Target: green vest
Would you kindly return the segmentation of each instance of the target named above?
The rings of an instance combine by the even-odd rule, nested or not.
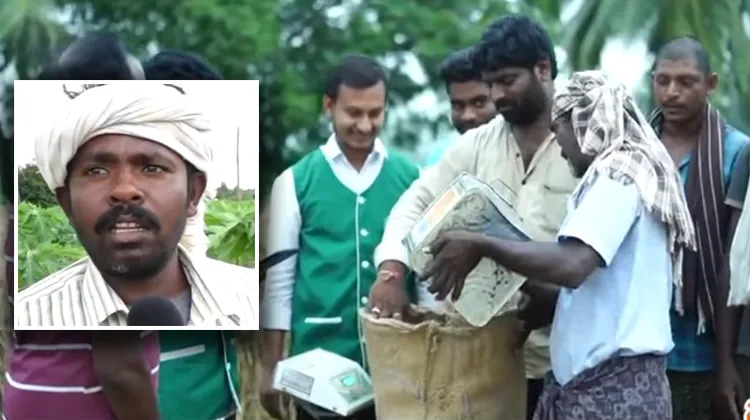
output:
[[[239,408],[239,378],[234,334],[230,331],[159,331],[160,339],[161,355],[159,381],[159,400],[160,412],[163,420],[211,420],[223,418]]]
[[[390,151],[375,182],[360,195],[354,193],[339,181],[319,148],[291,167],[301,216],[298,260],[293,299],[290,355],[296,355],[317,348],[322,348],[348,358],[366,367],[361,327],[357,313],[365,304],[376,275],[376,268],[373,262],[374,250],[381,241],[387,217],[399,198],[419,175],[419,169],[400,154]],[[409,281],[409,292],[413,300],[415,292],[413,281]]]

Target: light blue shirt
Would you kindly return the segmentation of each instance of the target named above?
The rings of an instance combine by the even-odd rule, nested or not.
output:
[[[424,163],[424,167],[428,167],[438,162],[447,149],[453,142],[449,142],[442,145],[436,145],[434,150],[429,154]]]
[[[707,332],[698,335],[698,316],[696,311],[689,312],[684,315],[680,315],[672,308],[671,317],[673,336],[675,347],[668,357],[668,369],[686,372],[701,372],[714,370],[716,361],[715,336],[711,324],[707,322]],[[723,174],[725,191],[731,182],[737,157],[742,148],[749,142],[748,137],[728,124],[725,132],[723,149],[724,161]],[[693,153],[688,153],[679,166],[680,175],[686,192]]]
[[[601,175],[584,191],[568,202],[568,214],[558,234],[558,239],[575,238],[587,244],[597,252],[604,263],[576,289],[562,288],[557,303],[550,339],[551,365],[556,380],[563,386],[577,375],[614,357],[650,354],[666,355],[672,348],[669,312],[672,295],[672,267],[666,227],[658,218],[645,209],[636,186],[632,183],[628,186]]]

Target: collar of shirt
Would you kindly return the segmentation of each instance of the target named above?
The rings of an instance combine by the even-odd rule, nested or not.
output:
[[[338,143],[334,134],[330,136],[326,143],[321,146],[321,150],[329,164],[340,163],[346,162],[345,163],[351,166],[351,165],[346,158]],[[379,160],[388,158],[388,153],[382,141],[377,137],[374,142],[373,149],[365,162],[365,166],[371,165],[377,163]]]
[[[192,297],[190,325],[205,325],[208,320],[213,318],[211,323],[218,326],[225,323],[239,325],[241,312],[237,306],[239,302],[231,297],[222,289],[205,281],[204,277],[209,274],[208,270],[202,270],[201,265],[198,258],[191,258],[183,247],[178,246],[178,254],[182,269],[184,270],[191,288]],[[81,288],[84,316],[98,325],[104,325],[105,321],[112,317],[127,317],[128,307],[112,288],[107,284],[90,259],[85,270]],[[202,303],[203,309],[199,310],[195,307],[198,302]],[[211,275],[216,276],[216,272]]]

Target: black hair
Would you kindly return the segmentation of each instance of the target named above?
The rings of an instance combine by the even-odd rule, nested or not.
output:
[[[471,81],[482,81],[482,76],[481,71],[474,66],[473,57],[474,52],[473,48],[465,48],[449,55],[441,64],[439,74],[446,87],[452,83],[463,83]]]
[[[514,14],[505,17],[493,23],[483,34],[479,44],[475,47],[474,60],[474,66],[482,71],[494,71],[509,67],[519,67],[529,69],[533,69],[535,65],[544,60],[549,60],[552,78],[555,79],[558,71],[556,58],[553,45],[548,32],[538,23],[529,17]]]
[[[387,86],[387,75],[381,66],[373,59],[369,57],[361,55],[347,55],[342,61],[330,71],[327,78],[325,95],[334,100],[338,98],[341,85],[356,89],[363,89],[371,87],[381,82]]]
[[[662,60],[676,61],[686,59],[694,60],[698,68],[704,75],[708,75],[711,71],[710,60],[707,52],[699,40],[691,36],[681,36],[672,39],[662,46],[658,52],[652,70],[655,70],[658,63]]]
[[[147,80],[160,80],[164,81],[185,80],[223,80],[222,76],[217,69],[201,56],[198,54],[186,51],[173,49],[161,51],[144,63],[144,71]],[[194,181],[194,175],[201,172],[191,163],[183,159],[186,169],[188,184],[188,190],[190,190]],[[183,95],[187,93],[180,87],[174,84],[165,84],[175,89]]]
[[[138,78],[128,60],[130,54],[124,42],[118,37],[112,33],[96,31],[88,33],[68,45],[55,59],[52,63],[44,68],[38,77],[39,80],[129,80]]]
[[[222,76],[217,69],[199,55],[194,53],[180,50],[165,50],[158,53],[144,64],[144,70],[146,79],[151,80],[223,80]]]

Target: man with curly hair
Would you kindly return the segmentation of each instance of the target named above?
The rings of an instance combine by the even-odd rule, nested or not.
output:
[[[368,306],[374,315],[384,317],[404,314],[408,302],[404,282],[408,270],[409,256],[402,240],[412,229],[429,204],[435,199],[463,172],[467,172],[488,183],[500,180],[512,194],[507,197],[525,220],[553,240],[565,214],[565,203],[577,183],[560,154],[560,149],[550,128],[551,99],[557,74],[557,62],[550,36],[540,24],[525,16],[511,15],[492,24],[483,35],[473,55],[474,66],[481,71],[483,79],[490,87],[491,98],[499,115],[487,123],[475,129],[466,131],[446,152],[437,163],[427,168],[401,197],[388,218],[383,238],[375,253],[375,261],[379,268],[378,280],[372,288]],[[543,378],[550,369],[548,327],[549,321],[537,316],[553,312],[557,293],[556,287],[526,282],[523,291],[532,297],[520,316],[513,314],[503,315],[503,321],[508,331],[523,330],[518,342],[525,343],[525,368],[515,355],[515,341],[497,352],[510,372],[502,389],[497,389],[499,404],[507,408],[508,418],[524,418],[524,412],[531,413],[543,384]],[[439,301],[447,296],[442,293],[436,293]],[[438,291],[430,286],[433,294]]]

